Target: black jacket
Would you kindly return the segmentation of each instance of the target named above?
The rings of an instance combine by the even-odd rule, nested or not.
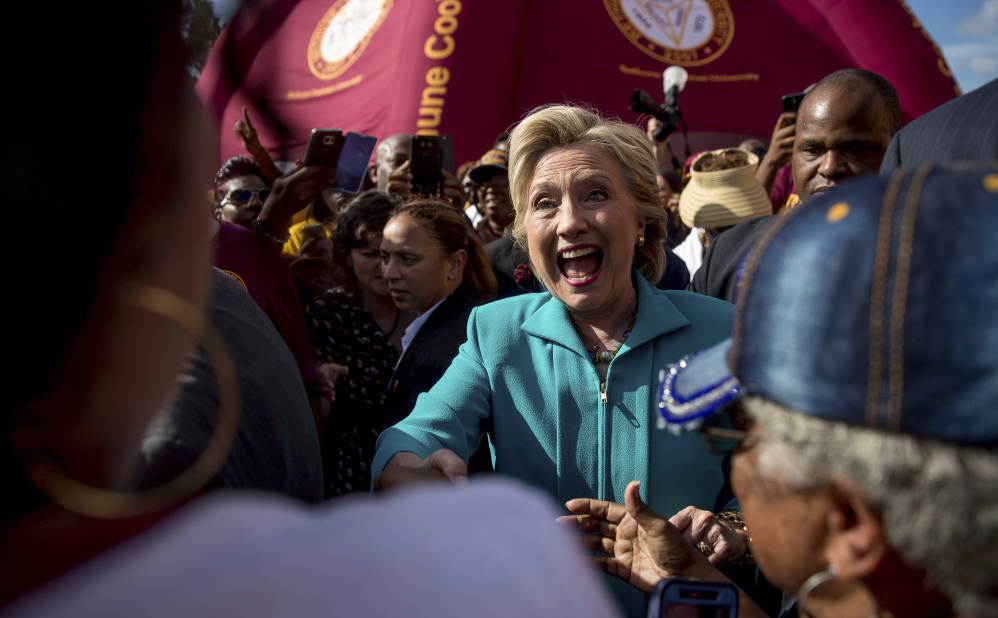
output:
[[[467,323],[471,310],[484,302],[477,297],[465,286],[461,286],[441,303],[422,326],[401,357],[388,387],[386,427],[394,424],[408,416],[414,407],[419,394],[427,391],[439,380],[456,356],[460,345],[467,340]]]

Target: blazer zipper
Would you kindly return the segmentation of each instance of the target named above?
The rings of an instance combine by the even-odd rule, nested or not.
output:
[[[607,403],[606,382],[600,382],[600,398],[602,403],[605,404]]]

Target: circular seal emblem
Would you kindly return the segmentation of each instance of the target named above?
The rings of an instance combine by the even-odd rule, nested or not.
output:
[[[604,4],[615,24],[634,45],[650,56],[670,65],[697,66],[712,62],[725,52],[733,38],[734,24],[732,13],[727,0],[604,0]]]
[[[248,292],[248,288],[244,280],[236,273],[232,271],[226,270],[222,270],[222,272],[230,276],[234,280],[242,286],[242,288]]]
[[[323,15],[312,34],[307,49],[307,61],[312,74],[321,79],[328,80],[339,76],[351,66],[360,56],[394,4],[394,0],[339,0]]]

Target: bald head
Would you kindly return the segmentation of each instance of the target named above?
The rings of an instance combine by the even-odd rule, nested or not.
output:
[[[877,172],[891,138],[900,126],[900,113],[896,91],[883,77],[861,69],[847,69],[832,74],[817,83],[802,101],[798,115],[792,162],[794,185],[799,197],[805,201],[814,195],[825,191],[850,178]]]
[[[369,174],[372,182],[376,184],[379,190],[385,191],[387,186],[388,178],[393,171],[409,160],[411,155],[410,136],[404,133],[399,133],[382,140],[377,147],[375,162],[369,169]]]

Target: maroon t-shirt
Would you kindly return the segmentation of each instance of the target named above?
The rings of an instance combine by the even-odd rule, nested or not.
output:
[[[237,225],[219,220],[220,227],[216,237],[216,266],[243,286],[254,300],[268,316],[290,349],[297,362],[307,390],[312,388],[315,376],[314,362],[306,328],[303,309],[299,300],[293,275],[286,261],[281,257],[278,246],[267,237]]]
[[[793,182],[791,164],[787,163],[778,170],[770,197],[774,214],[785,208],[792,208],[801,202],[796,192]]]

